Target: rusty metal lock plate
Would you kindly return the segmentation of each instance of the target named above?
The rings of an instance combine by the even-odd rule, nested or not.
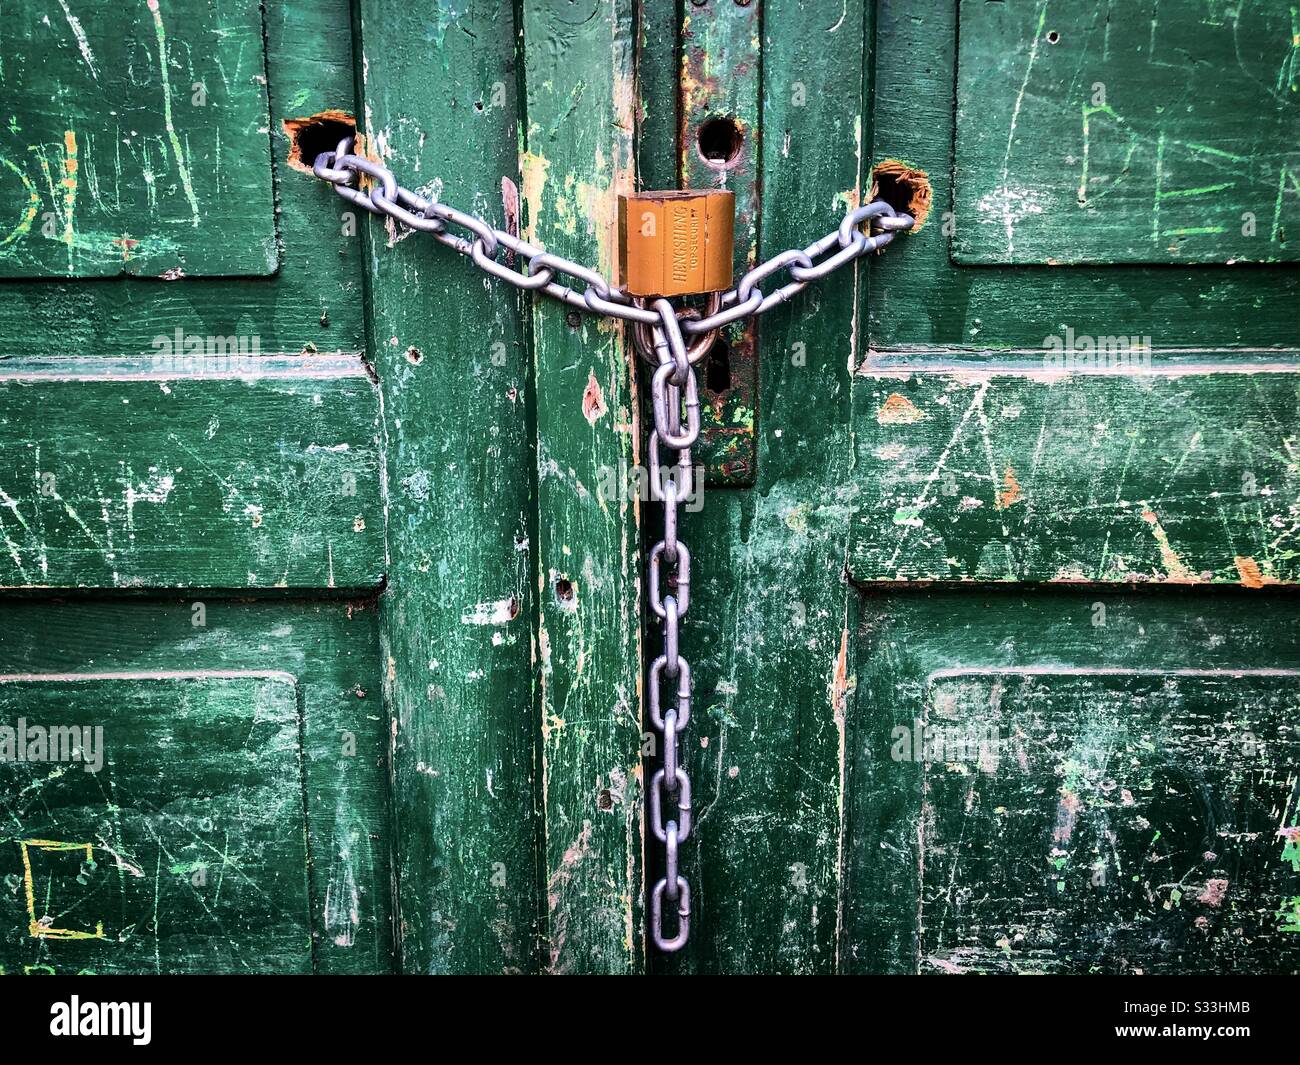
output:
[[[731,287],[733,268],[734,195],[728,191],[664,191],[619,197],[619,283],[631,296],[671,296],[717,292]]]

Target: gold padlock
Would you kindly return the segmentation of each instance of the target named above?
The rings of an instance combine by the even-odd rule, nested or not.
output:
[[[619,283],[630,295],[643,297],[711,293],[731,287],[733,264],[734,194],[727,191],[664,191],[619,197]]]

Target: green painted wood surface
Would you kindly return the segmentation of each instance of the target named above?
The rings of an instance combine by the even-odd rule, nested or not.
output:
[[[953,270],[949,252],[955,229],[966,225],[959,214],[945,230],[943,214],[953,210],[953,151],[955,102],[956,6],[946,0],[881,0],[878,9],[873,105],[876,138],[873,159],[903,158],[927,171],[934,186],[934,205],[929,221],[913,238],[889,248],[889,266],[871,292],[869,308],[872,348],[916,350],[940,345],[977,352],[1041,347],[1046,336],[1063,335],[1067,327],[1082,335],[1148,335],[1156,347],[1201,349],[1211,358],[1217,348],[1300,348],[1300,270],[1291,264],[1265,268],[1216,266],[1188,267],[1125,265],[1086,268],[1022,267]],[[1053,153],[1060,138],[1054,135],[1038,149]],[[1025,143],[1019,151],[1028,155],[1036,147]],[[990,65],[1003,61],[989,55]]]
[[[382,700],[374,602],[241,601],[208,595],[187,600],[102,599],[53,604],[29,598],[0,603],[0,698],[0,725],[14,726],[20,713],[32,723],[103,725],[108,764],[98,775],[76,766],[1,764],[0,877],[0,965],[8,972],[140,971],[295,970],[306,967],[318,972],[382,972],[394,968],[387,773],[388,723]],[[94,843],[97,869],[80,885],[80,862],[55,886],[87,894],[73,914],[94,919],[92,906],[103,907],[105,941],[29,937],[18,839]],[[189,866],[206,864],[205,883],[195,883]],[[155,896],[158,902],[158,935],[153,930]]]
[[[1236,5],[1206,5],[1196,0],[1096,3],[1091,0],[982,0],[960,4],[959,29],[954,255],[961,263],[1207,263],[1295,261],[1300,257],[1300,68],[1295,64],[1300,13],[1277,0],[1248,0]]]
[[[153,355],[155,339],[173,337],[177,328],[193,336],[240,336],[263,353],[310,351],[356,351],[362,348],[362,262],[360,241],[343,233],[356,231],[356,219],[346,219],[340,199],[320,196],[318,184],[286,166],[289,144],[282,122],[334,108],[351,110],[354,97],[351,16],[347,4],[301,4],[285,0],[267,0],[264,16],[266,70],[253,71],[249,65],[253,53],[246,48],[241,62],[249,77],[266,76],[271,107],[270,126],[271,160],[276,198],[279,269],[263,279],[219,278],[164,280],[156,277],[104,278],[91,285],[73,280],[6,281],[0,300],[0,355]],[[243,217],[227,213],[224,185],[219,202],[215,192],[200,199],[201,211],[240,222],[226,225],[239,234]],[[59,5],[41,4],[50,10],[50,26],[43,33],[71,42],[71,30]],[[218,50],[211,57],[233,70],[234,61]],[[223,140],[242,136],[240,128],[223,129]],[[174,87],[179,93],[185,69],[177,69]],[[188,92],[176,112],[190,109]],[[258,125],[267,123],[264,105]],[[70,3],[74,16],[85,11]],[[211,102],[214,82],[207,82]],[[223,170],[223,181],[235,180]],[[208,121],[217,113],[211,104]]]
[[[1277,592],[1084,589],[945,590],[864,596],[857,703],[854,707],[843,962],[852,972],[1293,973],[1300,967],[1297,909],[1300,892],[1300,824],[1295,793],[1298,617],[1291,599]]]
[[[851,972],[1227,972],[1295,970],[1294,734],[1296,609],[1287,595],[1257,585],[1294,579],[1296,358],[1295,267],[1205,267],[1108,265],[972,267],[948,254],[968,239],[961,190],[989,180],[952,143],[954,110],[978,101],[954,96],[957,30],[954,5],[880,2],[875,57],[875,159],[899,156],[929,171],[936,193],[931,219],[877,262],[869,295],[870,347],[855,383],[856,498],[849,572],[862,586],[852,672],[840,969]],[[1027,122],[1011,155],[1046,185],[1077,188],[1077,160],[1061,161],[1066,135],[1045,133]],[[963,64],[989,72],[980,101],[1017,97],[1028,55],[987,47],[961,34]],[[973,19],[1013,18],[1030,5],[964,6]],[[1026,108],[1052,108],[1054,91],[1038,83],[1025,90]],[[940,590],[879,588],[910,579],[952,581]],[[1036,5],[1045,36],[1067,4]],[[987,124],[1005,135],[1010,114],[994,105]],[[1196,582],[1249,587],[1165,588]],[[1115,586],[1149,580],[1141,593]]]
[[[684,759],[693,780],[697,829],[683,848],[683,868],[693,887],[692,942],[681,956],[655,962],[665,972],[832,972],[836,966],[845,709],[852,664],[851,601],[843,576],[852,503],[850,420],[851,369],[861,357],[854,310],[860,281],[846,270],[764,317],[759,334],[761,376],[758,477],[753,491],[706,491],[702,512],[683,515],[680,533],[693,550],[691,611],[682,629],[683,654],[692,662],[696,696]],[[825,234],[869,185],[863,130],[864,33],[870,24],[870,6],[851,2],[846,10],[798,0],[765,0],[762,13],[763,95],[761,171],[764,176],[760,259]]]
[[[543,962],[550,972],[631,972],[643,966],[640,579],[637,500],[601,489],[636,464],[639,444],[633,349],[620,328],[586,315],[573,327],[563,306],[547,301],[534,304],[531,320],[536,394],[537,476],[536,512],[537,650],[547,954]],[[616,196],[632,190],[635,89],[633,61],[635,32],[630,1],[525,0],[522,6],[524,111],[522,210],[527,239],[613,277],[616,271]]]
[[[0,847],[0,867],[6,886],[0,953],[11,972],[56,962],[82,972],[307,972],[312,968],[297,688],[292,675],[267,672],[233,674],[0,674],[0,802],[6,829]],[[18,747],[40,760],[17,762]]]
[[[219,356],[189,358],[160,353],[152,359],[0,359],[0,586],[27,588],[305,588],[377,588],[384,574],[383,505],[380,484],[378,395],[356,356],[290,358]]]
[[[735,196],[733,275],[737,281],[757,263],[760,207],[761,3],[733,3],[684,4],[681,22],[679,107],[679,188],[729,189]],[[756,423],[759,386],[757,324],[751,319],[725,326],[701,370],[703,443],[695,450],[696,462],[703,464],[711,485],[742,486],[754,484],[756,460]],[[732,122],[739,139],[734,158],[705,157],[699,131],[710,122]]]
[[[969,580],[990,581],[1230,583],[1253,587],[1300,580],[1300,474],[1294,453],[1300,424],[1300,378],[1287,366],[1218,369],[1158,367],[1144,374],[952,369],[865,372],[855,394],[857,461],[853,480],[860,490],[849,567],[854,580]]]
[[[533,706],[534,512],[528,354],[524,344],[526,306],[508,286],[486,282],[458,256],[430,239],[402,237],[375,221],[368,228],[366,257],[371,309],[370,348],[381,382],[387,430],[390,578],[382,604],[385,693],[394,724],[392,757],[402,966],[405,972],[528,972],[538,968],[538,824],[534,773],[538,726]],[[378,0],[361,4],[361,60],[367,140],[405,182],[500,224],[517,207],[518,137],[515,40],[509,3],[407,7]]]
[[[151,275],[158,276],[267,275],[278,267],[272,184],[262,12],[257,0],[157,0],[130,6],[41,1],[14,7],[0,42],[0,62],[7,120],[0,128],[0,196],[9,206],[0,225],[0,277]]]

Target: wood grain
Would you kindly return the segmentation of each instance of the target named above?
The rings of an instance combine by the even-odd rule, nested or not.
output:
[[[531,622],[534,613],[531,450],[523,305],[506,286],[483,281],[460,257],[429,239],[404,235],[374,219],[367,230],[367,272],[371,306],[370,345],[381,383],[387,429],[390,583],[382,602],[385,693],[392,719],[393,796],[398,835],[396,874],[403,970],[409,973],[535,971],[538,948],[537,838]],[[360,5],[366,145],[407,182],[469,211],[501,222],[505,179],[517,173],[518,134],[510,3],[405,8],[379,0]]]
[[[160,355],[152,359],[45,359],[0,361],[0,585],[23,588],[376,588],[384,574],[378,396],[359,357],[294,358]]]
[[[531,320],[536,389],[537,654],[548,955],[545,966],[552,972],[635,972],[643,967],[640,576],[637,499],[601,487],[625,482],[637,459],[638,431],[633,350],[620,327],[582,315],[574,326],[565,307],[549,300],[534,303]],[[630,0],[611,3],[527,0],[522,4],[526,124],[521,195],[528,239],[610,276],[616,274],[616,195],[632,191],[635,90],[633,72],[634,27]]]

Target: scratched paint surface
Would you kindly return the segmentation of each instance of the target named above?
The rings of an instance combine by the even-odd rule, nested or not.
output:
[[[625,491],[609,491],[610,471],[628,471],[638,458],[634,352],[621,329],[589,317],[573,328],[563,306],[543,300],[532,311],[537,443],[537,693],[541,718],[540,766],[545,829],[543,856],[548,970],[556,972],[631,972],[644,966],[642,935],[641,604],[638,549],[638,501]],[[574,4],[525,0],[522,9],[527,128],[524,140],[522,203],[527,238],[612,276],[616,260],[616,196],[632,190],[634,125],[633,6],[628,0]]]
[[[57,763],[0,763],[0,966],[10,973],[56,971],[247,971],[385,972],[394,968],[386,748],[388,732],[377,661],[377,612],[372,602],[242,601],[209,593],[197,601],[103,598],[56,606],[29,598],[0,606],[0,724],[86,724],[104,727],[105,768],[98,775]],[[41,912],[54,928],[92,932],[102,919],[103,939],[30,933],[22,876],[22,840],[91,843],[96,868],[83,871],[71,852],[45,852]]]
[[[485,281],[449,250],[428,239],[374,223],[368,230],[366,261],[372,310],[370,347],[379,373],[386,417],[389,586],[382,600],[382,666],[392,724],[391,759],[397,837],[394,887],[402,913],[397,928],[404,972],[530,972],[539,968],[538,838],[535,754],[538,733],[533,701],[534,547],[529,367],[524,320],[527,305],[509,285]],[[370,149],[419,190],[506,226],[518,224],[518,110],[515,92],[516,41],[509,2],[413,6],[366,0],[360,6],[365,131]]]
[[[950,251],[959,231],[972,222],[960,213],[946,220],[953,209],[957,8],[950,0],[880,0],[873,103],[876,159],[900,157],[926,169],[935,190],[931,220],[915,239],[894,243],[870,291],[869,316],[871,348],[915,350],[939,345],[972,352],[1041,347],[1045,338],[1071,327],[1079,334],[1143,334],[1158,346],[1209,349],[1232,347],[1300,347],[1300,322],[1294,310],[1300,299],[1300,270],[1290,263],[1260,269],[1229,266],[1125,263],[1057,269],[989,265],[955,270]],[[1000,70],[1007,86],[989,85],[988,92],[1016,96],[1025,67],[1012,68],[1004,55],[989,54],[984,62]],[[1019,147],[1024,158],[1037,150],[1060,160],[1061,133],[1053,129],[1044,143]],[[1077,188],[1078,167],[1061,163],[1062,172],[1052,177],[1066,189]],[[1217,78],[1207,70],[1194,102],[1213,98]],[[1273,199],[1259,215],[1258,241],[1268,240]],[[1003,151],[1009,118],[1002,108],[989,110],[988,122],[1001,123]],[[1061,217],[1063,231],[1075,238],[1082,226],[1068,223]],[[1151,220],[1147,216],[1139,229],[1149,235]],[[1225,31],[1206,25],[1206,35]],[[1079,129],[1076,111],[1069,128]],[[1294,149],[1295,133],[1285,140]]]
[[[929,972],[1294,972],[1300,964],[1300,795],[1296,783],[1300,674],[1294,661],[1297,613],[1279,593],[1123,593],[1112,591],[949,591],[907,595],[868,594],[864,600],[859,696],[855,709],[844,956],[850,971]]]
[[[0,222],[0,278],[101,277],[121,274],[183,276],[268,275],[279,265],[271,180],[268,102],[261,8],[255,0],[151,0],[126,6],[63,0],[41,0],[11,9],[0,49],[0,81],[5,99],[5,121],[0,124],[0,201],[8,205]]]
[[[860,506],[854,519],[850,571],[856,580],[947,579],[1010,581],[1233,583],[1251,587],[1300,579],[1300,467],[1300,385],[1291,371],[1215,372],[1188,370],[1137,375],[994,371],[864,372],[855,395]]]
[[[1300,259],[1300,13],[1293,5],[1266,0],[1206,4],[1201,0],[1014,0],[960,5],[954,253],[962,263],[1207,263]]]
[[[838,954],[841,971],[936,972],[1296,971],[1297,892],[1295,731],[1297,610],[1285,591],[1267,585],[1296,581],[1297,271],[1289,262],[1261,269],[1125,261],[1122,233],[1089,252],[1097,261],[1047,270],[997,261],[970,266],[955,251],[982,238],[962,205],[965,189],[1002,181],[1002,158],[1039,15],[1050,62],[1106,43],[1072,35],[1051,17],[1081,4],[962,4],[937,2],[880,0],[877,26],[873,158],[902,157],[926,169],[935,185],[932,222],[882,255],[871,276],[867,321],[870,344],[855,378],[851,578],[863,588],[849,667],[844,875]],[[1081,160],[1064,158],[1083,127],[1077,107],[1064,128],[1017,127],[1008,174],[1077,196]],[[1062,108],[1062,97],[1094,82],[1082,60],[1077,73],[1027,84],[1021,113]],[[1151,206],[1094,179],[1113,144],[1099,138],[1088,183],[1100,211],[1117,202],[1150,236]],[[1033,217],[1040,251],[1079,235],[1079,204]],[[965,34],[966,21],[998,18],[1033,15],[1022,46]],[[1060,370],[1063,342],[1072,358],[1110,352],[1117,338],[1136,373]],[[952,155],[957,109],[980,104],[995,147],[968,139]],[[965,78],[988,72],[978,96],[954,91],[959,36]],[[1294,135],[1227,148],[1267,160]],[[1194,188],[1188,156],[1176,189]],[[1111,72],[1108,104],[1122,112]],[[1260,5],[1242,5],[1243,28]],[[979,747],[998,729],[991,756]]]
[[[204,277],[200,285],[183,279],[149,281],[127,276],[100,278],[92,285],[69,279],[7,281],[0,302],[0,355],[152,355],[157,337],[173,337],[176,327],[194,335],[258,337],[260,352],[357,351],[362,347],[362,246],[335,196],[319,196],[319,186],[287,167],[288,142],[282,121],[338,107],[354,111],[352,28],[347,4],[310,5],[271,0],[265,5],[266,73],[272,109],[271,136],[281,250],[277,272],[253,284],[235,277]],[[242,221],[228,225],[223,241],[240,232]],[[224,211],[223,203],[201,203],[208,210]]]
[[[229,370],[229,360],[191,361],[174,370],[152,360],[58,359],[0,361],[0,585],[11,587],[75,587],[374,588],[384,571],[378,443],[379,397],[357,357],[322,357],[288,359],[250,357]]]
[[[852,663],[854,597],[843,579],[850,518],[858,489],[852,477],[851,395],[859,341],[855,311],[863,276],[843,270],[763,317],[759,332],[761,351],[757,480],[751,491],[706,491],[701,511],[680,517],[680,534],[692,547],[692,604],[681,637],[696,689],[684,758],[693,782],[696,831],[682,848],[682,865],[693,889],[692,941],[681,956],[654,959],[661,972],[834,972],[841,887],[840,856],[845,717]],[[849,201],[870,184],[860,139],[863,111],[864,35],[871,23],[871,5],[765,0],[762,13],[762,129],[763,221],[758,253],[762,259],[833,229]],[[806,346],[807,360],[795,359],[798,343]]]
[[[0,762],[0,873],[6,889],[0,894],[0,960],[10,972],[43,965],[76,972],[188,972],[311,971],[311,947],[296,686],[287,673],[163,676],[131,671],[122,676],[68,675],[0,676],[0,723],[101,728],[103,768],[90,774],[83,764],[63,761]]]

